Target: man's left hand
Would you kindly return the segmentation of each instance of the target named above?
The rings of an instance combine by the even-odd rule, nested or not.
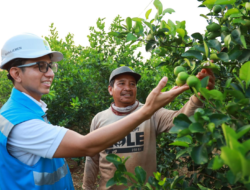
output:
[[[200,80],[201,80],[206,77],[209,76],[209,80],[208,84],[206,88],[209,90],[214,89],[215,83],[215,77],[211,69],[203,69],[195,76]]]

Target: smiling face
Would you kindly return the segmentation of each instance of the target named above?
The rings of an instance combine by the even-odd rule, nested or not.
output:
[[[37,100],[40,101],[41,98],[43,94],[48,94],[54,77],[54,74],[50,67],[48,70],[48,72],[44,73],[40,72],[37,63],[36,65],[28,67],[27,68],[26,66],[24,71],[21,70],[21,68],[13,67],[11,68],[10,73],[12,77],[13,77],[15,81],[14,84],[15,88],[22,92],[24,92],[32,97]],[[45,55],[45,56],[33,59],[30,59],[24,63],[27,64],[32,63],[40,61],[45,61],[49,63],[51,62],[49,55]]]
[[[122,74],[117,76],[116,75],[114,85],[113,87],[109,86],[108,89],[111,96],[113,96],[114,102],[115,102],[115,106],[120,107],[126,107],[134,104],[136,100],[137,89],[136,82],[135,78],[132,76],[128,74]]]

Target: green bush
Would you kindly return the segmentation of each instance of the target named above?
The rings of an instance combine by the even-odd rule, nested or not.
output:
[[[10,95],[13,85],[11,81],[9,80],[8,80],[7,76],[7,72],[3,70],[0,69],[0,108],[1,108],[3,104],[7,101]]]
[[[194,115],[189,117],[183,114],[176,117],[174,121],[174,127],[170,130],[170,134],[162,135],[158,141],[162,152],[158,153],[158,168],[167,178],[162,179],[160,173],[154,174],[154,178],[140,181],[145,172],[141,167],[136,169],[135,181],[129,181],[130,174],[117,163],[117,172],[107,185],[120,184],[127,184],[130,189],[212,189],[250,189],[249,169],[250,165],[249,155],[250,119],[250,44],[250,21],[249,10],[250,4],[248,0],[197,0],[201,3],[200,7],[206,7],[211,11],[206,15],[200,15],[208,21],[205,34],[195,33],[189,37],[185,28],[185,21],[174,23],[170,20],[163,20],[165,14],[175,12],[171,9],[163,9],[160,0],[155,0],[154,5],[158,11],[153,20],[148,20],[151,9],[145,15],[146,19],[138,18],[126,18],[126,28],[123,32],[129,33],[123,37],[134,41],[144,41],[146,50],[151,52],[154,57],[163,57],[163,62],[158,66],[170,68],[181,65],[187,69],[188,74],[196,74],[201,68],[209,68],[214,71],[216,78],[216,88],[210,91],[205,88],[209,82],[207,77],[191,89],[193,94],[200,93],[206,100],[201,100],[205,105],[204,109],[197,109]],[[175,171],[177,160],[180,167],[184,166],[193,173],[191,176],[179,177]],[[175,108],[179,107],[185,102],[182,98]],[[134,23],[134,28],[129,27]],[[167,159],[172,161],[172,166]]]

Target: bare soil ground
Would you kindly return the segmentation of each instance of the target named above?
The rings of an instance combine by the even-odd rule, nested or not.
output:
[[[77,161],[72,160],[71,158],[66,158],[66,160],[70,169],[73,180],[74,185],[75,189],[76,190],[82,190],[82,185],[84,170],[84,163],[85,162],[81,161],[78,166],[78,164]]]

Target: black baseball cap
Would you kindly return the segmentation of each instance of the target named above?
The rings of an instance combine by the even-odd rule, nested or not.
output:
[[[109,82],[117,76],[121,74],[129,74],[133,76],[135,78],[136,82],[136,83],[140,80],[141,76],[140,74],[134,72],[133,70],[126,66],[121,66],[123,67],[120,67],[112,71],[111,76],[110,74]]]

